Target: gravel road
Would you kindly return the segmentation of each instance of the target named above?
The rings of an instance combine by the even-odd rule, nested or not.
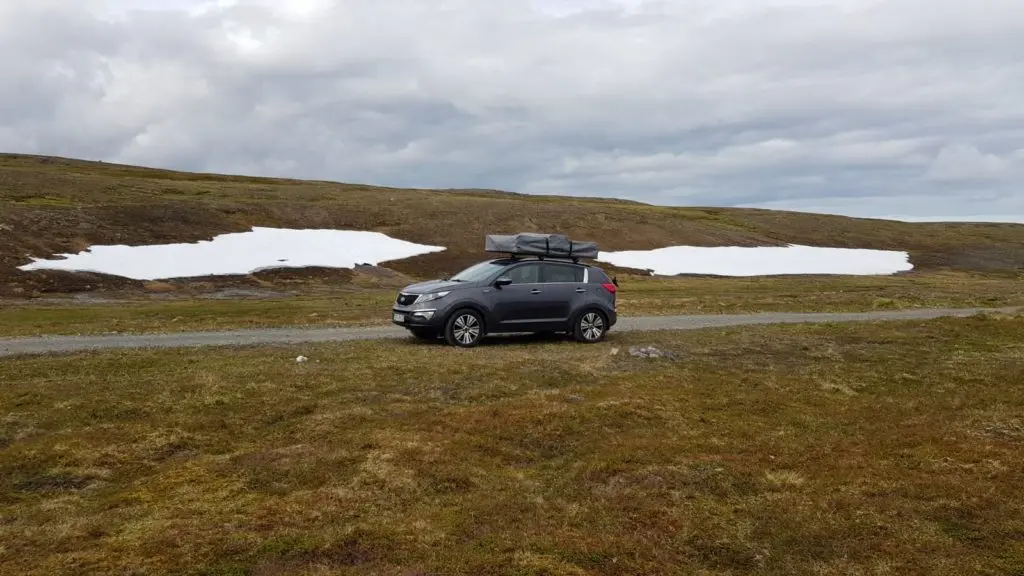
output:
[[[307,343],[405,338],[409,335],[404,329],[395,326],[365,328],[286,328],[163,334],[133,334],[90,336],[53,336],[7,339],[0,339],[0,356],[80,352],[93,350],[135,348],[163,348]],[[971,309],[922,309],[857,313],[769,313],[734,315],[695,315],[639,317],[622,317],[611,332],[675,330],[682,330],[749,325],[930,319],[942,317],[965,317],[984,312],[1017,314],[1020,308],[987,309],[975,308]]]

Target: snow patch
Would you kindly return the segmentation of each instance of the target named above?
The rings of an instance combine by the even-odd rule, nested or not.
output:
[[[63,254],[64,259],[47,260],[34,258],[32,263],[18,268],[25,271],[45,269],[108,274],[139,280],[149,280],[224,275],[243,275],[266,269],[314,267],[353,268],[358,264],[377,265],[384,262],[444,251],[445,247],[423,245],[396,239],[377,232],[318,229],[285,229],[254,227],[250,232],[220,234],[211,240],[191,243],[133,246],[120,245],[94,246],[77,254]]]
[[[889,275],[914,269],[907,252],[860,249],[829,248],[791,245],[784,247],[702,247],[676,246],[646,251],[601,252],[598,261],[621,267],[648,270],[653,274],[664,275],[694,274],[738,277],[780,275],[826,274],[835,275]]]

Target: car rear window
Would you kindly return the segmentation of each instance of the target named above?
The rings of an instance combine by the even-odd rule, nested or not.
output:
[[[602,269],[595,267],[589,267],[589,283],[606,284],[611,283],[611,280],[608,276]]]
[[[553,264],[547,263],[544,267],[544,281],[547,283],[578,283],[583,282],[584,276],[584,269],[580,266]]]

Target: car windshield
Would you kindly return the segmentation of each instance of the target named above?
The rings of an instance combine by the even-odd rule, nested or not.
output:
[[[479,263],[470,267],[455,275],[450,280],[458,282],[474,282],[483,280],[498,272],[506,267],[506,263],[488,261]]]

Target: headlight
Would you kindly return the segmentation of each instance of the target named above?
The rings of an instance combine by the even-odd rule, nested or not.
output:
[[[444,292],[440,292],[428,294],[421,296],[417,301],[417,303],[424,303],[433,301],[444,297],[451,293],[449,290]]]

